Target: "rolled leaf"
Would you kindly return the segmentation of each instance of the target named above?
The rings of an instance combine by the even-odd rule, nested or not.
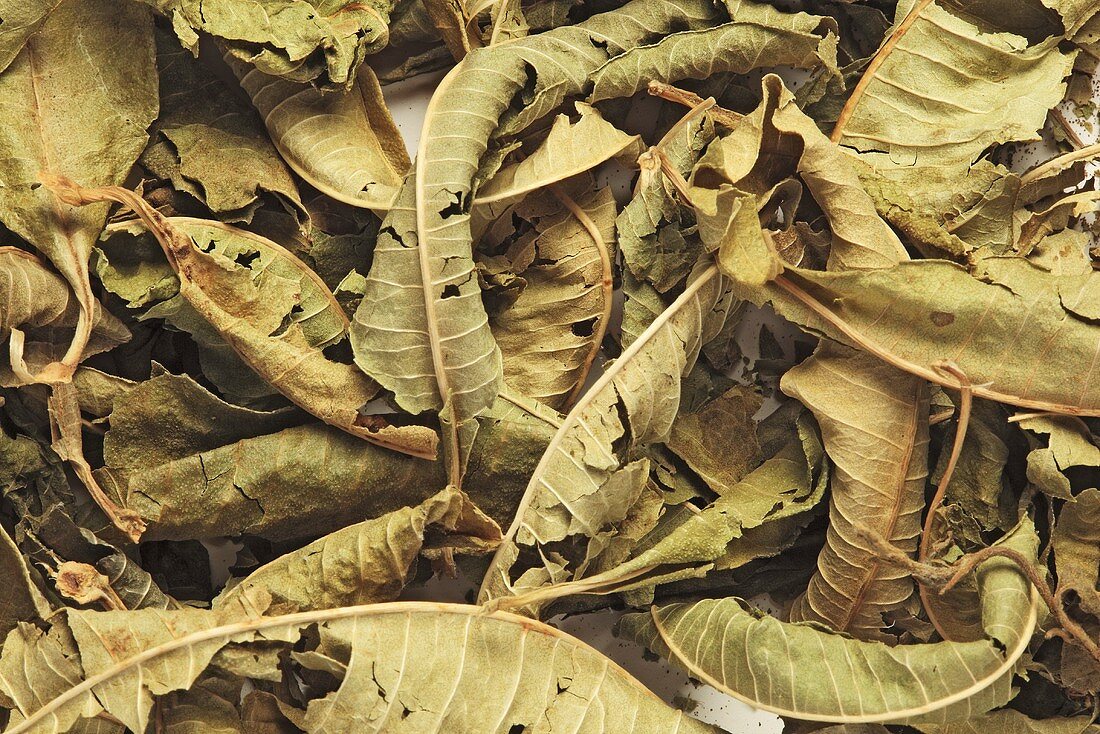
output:
[[[282,314],[270,304],[285,300],[294,283],[286,279],[266,278],[254,283],[249,270],[222,256],[203,252],[186,232],[179,229],[134,193],[117,187],[86,189],[60,177],[50,182],[59,196],[78,205],[101,201],[118,201],[134,210],[157,239],[180,280],[180,294],[214,328],[249,366],[290,400],[323,421],[358,438],[415,456],[433,459],[437,440],[433,430],[418,426],[401,428],[385,425],[377,426],[358,411],[377,394],[377,387],[351,365],[330,361],[319,348],[310,344],[300,323],[284,327]]]
[[[42,172],[75,177],[92,185],[121,184],[147,141],[146,128],[157,115],[157,90],[151,17],[141,6],[109,0],[64,0],[28,39],[19,54],[0,76],[0,176],[0,220],[49,259],[73,289],[79,309],[72,342],[60,359],[21,379],[25,381],[67,381],[84,355],[97,310],[89,281],[88,262],[94,243],[106,219],[108,207],[104,205],[81,209],[60,203],[40,182]],[[65,73],[44,73],[45,68],[65,69]]]
[[[314,87],[271,76],[227,55],[228,61],[259,112],[276,147],[292,169],[321,192],[347,204],[383,211],[390,207],[411,164],[404,142],[385,104],[377,78],[367,64],[360,66],[349,90],[341,93],[323,93]]]
[[[734,598],[678,604],[653,609],[652,614],[628,615],[622,621],[622,632],[685,666],[694,676],[751,705],[797,719],[849,723],[879,722],[940,723],[962,720],[1004,704],[1012,695],[1012,676],[1036,627],[1037,597],[1018,568],[1001,557],[985,561],[977,570],[986,639],[973,642],[943,642],[890,647],[880,642],[858,641],[811,624],[782,623]],[[1004,541],[1004,545],[1034,558],[1039,538],[1027,520]]]

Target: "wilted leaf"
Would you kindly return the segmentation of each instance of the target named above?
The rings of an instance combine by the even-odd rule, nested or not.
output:
[[[430,550],[438,553],[442,547],[459,552],[487,552],[499,538],[499,528],[487,518],[458,490],[448,488],[415,507],[409,507],[338,530],[296,551],[282,556],[258,569],[222,594],[214,601],[214,608],[245,617],[290,613],[343,606],[394,601],[399,594],[418,555],[430,549],[424,547],[426,530],[430,527],[444,536],[433,540]]]
[[[446,485],[443,466],[372,446],[331,427],[305,422],[306,416],[294,410],[259,412],[224,403],[185,376],[161,375],[142,383],[117,404],[103,448],[107,467],[100,478],[107,487],[119,486],[117,493],[149,523],[147,539],[186,539],[247,533],[275,540],[309,538],[424,501]],[[482,421],[484,430],[471,459],[471,492],[478,505],[500,522],[509,522],[530,472],[554,431],[546,422],[517,411],[495,411]]]
[[[304,625],[319,623],[315,650],[298,656],[295,667],[300,670],[321,669],[338,675],[335,690],[309,699],[303,709],[284,707],[282,711],[308,732],[328,731],[326,722],[377,724],[383,730],[411,717],[413,726],[453,731],[481,729],[486,721],[500,721],[503,728],[534,728],[544,721],[555,727],[580,729],[595,718],[614,731],[717,732],[667,706],[615,664],[581,642],[551,627],[506,613],[487,613],[474,606],[409,602],[340,608],[254,619],[218,627],[216,614],[196,610],[169,612],[70,612],[67,616],[87,679],[57,695],[55,685],[45,706],[36,700],[23,711],[34,718],[8,731],[19,734],[35,726],[37,731],[63,731],[80,716],[104,710],[138,732],[145,728],[155,696],[190,687],[218,650],[231,640],[247,645],[250,640],[299,638]]]
[[[782,315],[813,330],[873,353],[898,368],[929,381],[957,389],[957,380],[934,369],[942,361],[953,361],[973,385],[976,396],[1037,410],[1080,415],[1100,415],[1100,381],[1077,366],[1092,364],[1096,358],[1100,327],[1065,310],[1057,296],[1057,277],[1017,257],[983,259],[977,278],[955,263],[938,260],[906,261],[888,269],[827,273],[791,268],[773,284],[761,289],[737,288],[739,295],[759,303],[769,302]],[[940,301],[943,293],[951,293],[949,302]],[[1049,354],[1061,355],[1055,363],[1048,360]]]
[[[360,65],[350,88],[343,92],[323,93],[314,87],[270,76],[226,55],[228,60],[261,115],[275,145],[291,168],[321,192],[348,204],[384,211],[390,207],[411,164],[402,138],[385,104],[377,78],[367,63]]]
[[[228,221],[250,221],[264,194],[274,195],[286,209],[304,220],[306,216],[293,177],[269,139],[255,111],[227,86],[225,82],[183,48],[165,31],[157,30],[157,62],[160,73],[160,116],[154,127],[153,141],[140,158],[142,166],[160,178],[169,179],[174,187],[195,197],[216,214]]]
[[[555,409],[562,409],[578,395],[597,356],[611,317],[615,204],[610,189],[561,191],[555,196],[532,196],[500,216],[509,222],[518,216],[532,223],[534,231],[516,238],[502,258],[506,260],[509,274],[523,279],[523,288],[513,304],[489,321],[502,353],[505,380],[512,388]]]
[[[835,467],[831,487],[829,527],[826,544],[819,557],[817,572],[790,614],[793,621],[817,621],[861,639],[881,639],[886,625],[883,615],[906,604],[915,588],[907,571],[883,563],[880,551],[868,544],[866,532],[877,534],[909,556],[916,552],[924,503],[923,490],[927,476],[928,428],[928,396],[923,381],[899,371],[870,355],[824,341],[814,356],[784,374],[782,390],[806,405],[818,419],[826,451]]]
[[[697,677],[754,706],[799,719],[853,723],[885,721],[932,722],[965,719],[1005,703],[1010,698],[1013,673],[1035,628],[1037,598],[1024,577],[1012,563],[999,558],[987,561],[978,569],[986,640],[966,643],[944,642],[890,647],[880,642],[860,641],[807,624],[784,623],[750,608],[738,599],[710,600],[654,608],[652,615],[630,615],[622,621],[625,634],[676,660]],[[1029,521],[1016,530],[1005,543],[1032,557],[1037,549],[1037,537]]]
[[[513,594],[511,570],[518,548],[545,545],[577,535],[588,537],[587,548],[570,571],[579,578],[603,549],[641,495],[648,471],[648,460],[635,458],[646,444],[667,440],[679,406],[679,380],[692,368],[701,347],[722,328],[731,302],[726,282],[715,266],[703,266],[682,294],[624,352],[570,410],[534,471],[514,520],[485,577],[480,594],[483,601]]]
[[[263,72],[299,82],[312,82],[320,87],[345,88],[351,84],[356,70],[366,54],[380,49],[386,43],[390,2],[349,2],[345,0],[280,0],[274,5],[262,0],[141,0],[170,19],[172,27],[183,46],[197,53],[200,32],[221,42],[234,57],[254,65]]]
[[[670,34],[656,43],[631,49],[607,62],[595,71],[590,101],[630,96],[644,88],[652,79],[670,83],[686,79],[705,79],[723,73],[746,74],[756,69],[783,66],[805,69],[823,67],[836,71],[836,25],[831,19],[804,13],[783,13],[764,3],[753,0],[725,0],[731,21],[706,29],[686,30]]]
[[[1059,51],[1057,36],[1030,47],[1026,39],[1009,33],[991,33],[931,0],[905,0],[898,5],[894,28],[852,93],[835,127],[832,139],[861,152],[866,160],[887,168],[897,166],[966,166],[979,157],[988,146],[1009,141],[1034,139],[1045,120],[1047,111],[1061,100],[1065,90],[1062,81],[1072,67],[1074,54]]]
[[[284,328],[283,314],[269,306],[284,299],[299,285],[286,278],[270,277],[254,282],[249,271],[226,257],[201,251],[190,236],[130,191],[116,187],[85,189],[63,178],[51,182],[58,195],[77,205],[101,201],[117,201],[134,210],[157,239],[180,280],[180,293],[197,313],[219,332],[240,358],[291,401],[327,423],[361,439],[415,456],[431,458],[435,455],[436,436],[433,430],[418,426],[403,428],[375,424],[361,416],[358,410],[377,394],[377,387],[351,365],[329,360],[318,347],[310,344],[301,325],[294,322]]]
[[[146,129],[157,113],[157,92],[151,19],[146,11],[134,5],[106,0],[64,0],[24,45],[19,54],[0,76],[0,171],[0,220],[48,258],[73,289],[79,310],[71,345],[60,359],[38,370],[32,380],[46,382],[67,381],[84,355],[97,313],[88,273],[88,258],[108,213],[106,205],[80,209],[61,204],[38,180],[43,172],[73,176],[92,185],[121,184],[147,141]],[[45,73],[45,68],[66,70]]]

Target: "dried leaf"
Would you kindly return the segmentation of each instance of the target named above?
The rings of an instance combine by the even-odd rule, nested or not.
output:
[[[936,723],[964,719],[1003,704],[1012,696],[1010,681],[1035,627],[1037,598],[1024,577],[1011,562],[997,558],[985,562],[979,571],[985,640],[967,643],[945,642],[890,647],[880,642],[857,641],[810,624],[783,623],[732,598],[671,605],[654,609],[652,615],[629,615],[621,622],[624,634],[670,656],[702,680],[752,705],[799,719],[851,723],[894,721]],[[1038,539],[1030,523],[1023,524],[1004,543],[1033,557]]]
[[[72,288],[79,308],[74,337],[63,356],[22,380],[47,382],[68,381],[85,352],[97,313],[88,273],[88,257],[107,216],[107,206],[78,209],[60,203],[38,180],[42,172],[78,177],[91,185],[121,184],[147,141],[146,129],[157,114],[157,93],[151,18],[141,8],[108,0],[65,0],[52,12],[0,76],[0,110],[4,123],[0,128],[0,154],[4,184],[0,189],[0,220],[49,259]],[[45,69],[65,69],[65,73],[45,73]]]
[[[296,284],[284,278],[266,278],[255,284],[249,271],[226,258],[201,251],[190,236],[130,191],[115,187],[88,190],[62,178],[50,182],[59,196],[79,205],[100,201],[116,201],[133,209],[155,236],[180,280],[180,293],[195,310],[216,329],[245,362],[294,403],[328,423],[358,438],[422,458],[434,458],[436,438],[433,430],[412,425],[404,429],[386,425],[377,426],[362,418],[358,410],[377,394],[377,388],[352,366],[329,360],[319,348],[310,344],[301,325],[294,323],[283,329],[283,314],[269,308],[270,300],[280,301]]]
[[[324,93],[314,87],[269,75],[227,55],[226,59],[234,70],[262,117],[273,142],[289,166],[318,190],[346,204],[383,211],[390,207],[411,164],[402,138],[385,104],[377,78],[368,64],[361,64],[348,91]]]

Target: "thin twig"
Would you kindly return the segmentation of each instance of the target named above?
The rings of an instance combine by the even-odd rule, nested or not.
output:
[[[693,108],[703,104],[706,100],[695,93],[658,81],[651,81],[648,86],[648,93],[653,96],[685,106]],[[706,108],[706,114],[716,123],[731,128],[735,126],[742,120],[744,116],[731,110],[712,104]]]

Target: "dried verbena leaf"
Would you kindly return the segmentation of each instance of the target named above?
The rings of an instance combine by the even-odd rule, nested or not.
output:
[[[1066,89],[1061,80],[1069,74],[1075,54],[1059,51],[1057,36],[1030,47],[1024,38],[1007,33],[991,33],[930,0],[906,0],[898,5],[894,29],[850,98],[834,129],[833,139],[860,151],[865,159],[881,167],[968,166],[993,144],[1035,139],[1049,109],[1061,101]]]
[[[107,206],[78,209],[62,204],[38,181],[42,172],[74,176],[93,185],[120,184],[147,142],[146,128],[157,114],[157,89],[151,17],[139,6],[107,0],[64,0],[29,39],[0,78],[0,160],[0,174],[6,184],[0,188],[0,220],[49,259],[73,289],[79,309],[74,337],[63,357],[36,372],[35,381],[68,380],[84,354],[98,309],[89,282],[88,259],[107,215]]]
[[[944,642],[890,647],[881,642],[860,641],[808,624],[785,623],[746,606],[736,598],[676,604],[624,617],[621,628],[626,635],[672,658],[700,679],[754,706],[797,719],[851,723],[891,721],[942,723],[964,719],[1004,704],[1012,697],[1012,676],[1036,626],[1038,598],[1016,566],[1003,558],[986,560],[978,569],[986,639],[968,643]],[[1033,558],[1039,543],[1031,522],[1025,522],[1007,537],[1005,545]]]
[[[443,466],[375,447],[329,427],[314,423],[299,425],[305,417],[297,411],[260,412],[226,404],[185,376],[160,375],[139,385],[117,404],[103,445],[107,468],[100,476],[105,486],[118,486],[117,493],[150,524],[145,538],[177,540],[248,533],[275,540],[309,538],[425,500],[446,484]],[[486,418],[471,461],[471,493],[479,507],[499,522],[509,522],[530,472],[545,448],[554,429],[549,423],[518,411],[495,411]]]
[[[171,180],[174,187],[195,197],[221,218],[230,221],[250,221],[264,194],[274,195],[286,209],[303,220],[307,218],[291,173],[272,144],[254,110],[227,86],[225,82],[183,48],[165,31],[157,29],[157,61],[160,74],[160,115],[153,129],[153,142],[140,159],[142,166],[158,177]]]
[[[647,281],[663,294],[682,281],[703,251],[699,241],[684,234],[693,224],[665,177],[644,168],[630,200],[618,216],[616,223],[618,242],[629,275]],[[704,116],[697,116],[673,127],[657,145],[674,170],[684,177],[688,176],[699,157],[715,135],[714,122]],[[627,277],[624,283],[624,291],[628,297],[624,309],[624,329],[634,307],[642,304],[632,304],[638,295]],[[648,323],[652,318],[638,318],[639,322]]]
[[[763,198],[777,183],[790,176],[799,175],[827,218],[832,235],[828,266],[830,270],[886,267],[908,257],[904,248],[892,230],[876,211],[874,202],[863,188],[858,176],[858,162],[830,142],[811,119],[802,112],[780,78],[769,74],[762,82],[762,102],[754,111],[741,119],[731,131],[711,144],[692,172],[692,184],[715,189],[724,183]]]
[[[161,609],[176,608],[180,604],[160,589],[149,574],[123,553],[116,551],[96,562],[95,567],[106,576],[109,584],[127,609],[157,608]]]
[[[21,622],[32,622],[49,614],[49,606],[32,579],[24,558],[19,549],[5,530],[0,527],[0,635],[5,636]]]
[[[5,305],[0,312],[0,342],[8,343],[14,330],[18,330],[22,345],[22,359],[25,365],[9,365],[6,358],[0,370],[0,385],[13,386],[24,381],[28,375],[40,372],[48,365],[62,358],[80,316],[81,306],[65,281],[46,267],[35,255],[14,247],[0,247],[0,299]],[[112,348],[128,340],[131,336],[127,328],[93,299],[91,303],[90,336],[82,356],[89,356]],[[24,373],[22,379],[16,372]]]
[[[830,19],[805,13],[783,13],[764,3],[751,0],[726,0],[725,5],[732,21],[710,28],[672,33],[653,44],[631,49],[604,64],[594,74],[594,85],[589,102],[634,95],[654,79],[669,83],[685,79],[706,79],[722,73],[746,74],[756,69],[783,66],[805,69],[826,68],[836,72],[836,24]]]
[[[75,643],[68,628],[62,625],[52,625],[47,631],[31,623],[21,623],[6,636],[0,658],[0,700],[10,711],[7,731],[22,723],[27,716],[80,682],[83,674]],[[54,731],[61,732],[69,730],[82,713],[78,709],[62,714],[51,722]],[[87,715],[94,716],[94,708],[88,708]]]
[[[1083,734],[1088,731],[1092,722],[1090,717],[1085,716],[1038,720],[1030,718],[1016,710],[1006,709],[974,717],[970,720],[940,726],[926,725],[916,727],[925,734],[985,734],[989,732],[998,732],[1002,734]]]
[[[908,571],[882,563],[880,551],[867,543],[866,532],[878,535],[908,555],[915,554],[920,533],[927,465],[928,440],[928,393],[922,380],[903,373],[865,353],[824,341],[814,356],[787,372],[780,383],[784,392],[806,405],[817,418],[826,450],[835,467],[831,489],[829,535],[805,595],[797,601],[791,613],[791,621],[816,621],[860,639],[882,639],[883,615],[906,604],[915,590]]]
[[[417,506],[400,509],[377,518],[343,528],[293,552],[285,554],[256,570],[214,600],[213,607],[244,618],[353,605],[394,601],[403,588],[416,558],[423,552],[427,528],[442,534],[442,538],[433,537],[433,551],[443,547],[459,552],[487,552],[499,541],[500,532],[495,523],[481,514],[461,492],[449,487]]]
[[[946,498],[948,502],[956,502],[972,517],[979,521],[983,528],[990,530],[1011,525],[1013,521],[1006,521],[1000,502],[1005,468],[1010,456],[1009,426],[1005,410],[1000,406],[987,400],[975,400],[973,404],[964,444],[947,490]],[[943,475],[950,452],[949,448],[944,449],[932,474],[932,480],[938,483]],[[951,444],[945,436],[945,448]]]
[[[502,169],[478,189],[473,205],[477,207],[492,203],[499,207],[502,202],[511,202],[537,190],[590,170],[610,159],[631,154],[637,155],[640,150],[640,137],[625,134],[605,120],[595,108],[578,102],[576,106],[579,117],[576,122],[571,122],[568,115],[562,114],[557,116],[545,140],[520,162]]]
[[[285,703],[281,711],[307,732],[329,731],[327,722],[374,724],[385,731],[410,718],[418,728],[452,731],[480,730],[486,721],[500,721],[505,730],[533,729],[545,720],[555,727],[580,729],[595,710],[601,712],[601,722],[614,731],[718,732],[664,703],[614,663],[580,641],[538,622],[501,612],[489,613],[475,606],[406,602],[341,608],[255,619],[218,626],[219,616],[205,611],[68,612],[66,619],[75,639],[76,653],[86,677],[79,685],[55,686],[43,692],[50,702],[32,701],[21,712],[33,718],[9,730],[13,734],[29,731],[62,732],[79,718],[105,711],[135,731],[145,731],[155,696],[191,687],[216,652],[232,640],[248,649],[249,641],[300,639],[306,625],[318,624],[314,650],[296,655],[292,668],[306,674],[315,669],[336,675],[334,690],[313,692],[302,709]],[[11,664],[6,654],[0,664]]]
[[[1100,380],[1081,374],[1080,367],[1096,360],[1100,327],[1065,310],[1057,295],[1058,278],[1018,257],[983,259],[977,278],[955,263],[939,260],[906,261],[888,269],[825,273],[790,267],[776,282],[762,288],[737,287],[738,295],[757,303],[770,303],[781,315],[811,330],[871,352],[900,369],[940,385],[957,388],[959,381],[934,369],[941,360],[952,360],[974,385],[973,395],[1036,410],[1079,415],[1100,415]],[[1061,355],[1055,363],[1046,359],[1048,354]],[[736,284],[737,272],[729,273]]]
[[[588,74],[611,56],[658,37],[674,25],[694,27],[710,22],[716,9],[697,0],[634,0],[626,5],[578,24],[471,53],[438,85],[425,116],[414,174],[408,178],[383,227],[352,334],[358,365],[394,394],[398,403],[409,412],[437,411],[441,417],[450,483],[459,484],[476,430],[475,416],[487,408],[498,394],[502,378],[501,361],[482,306],[472,256],[470,213],[477,171],[491,136],[513,134],[559,106],[571,94],[582,94],[590,84]],[[526,97],[519,115],[505,114],[517,94]]]
[[[1100,579],[1100,489],[1087,489],[1076,496],[1075,501],[1063,505],[1052,533],[1051,542],[1054,552],[1059,594],[1072,592],[1077,598],[1082,611],[1100,620],[1100,591],[1097,586]]]
[[[828,477],[821,444],[814,429],[799,425],[795,435],[775,454],[738,482],[725,488],[724,494],[701,511],[690,511],[677,515],[670,511],[652,533],[638,543],[632,558],[610,569],[573,583],[538,591],[531,597],[542,602],[568,594],[623,592],[701,575],[705,571],[738,568],[751,560],[776,555],[794,540],[793,536],[808,522],[824,495]]]
[[[505,380],[510,387],[553,408],[561,409],[578,394],[588,375],[610,319],[612,304],[612,260],[609,252],[614,242],[615,201],[609,188],[577,192],[571,200],[578,210],[576,214],[554,197],[530,197],[520,205],[505,212],[504,217],[519,216],[534,223],[535,232],[514,242],[506,254],[510,272],[526,282],[514,304],[491,319],[491,326],[502,353]]]
[[[346,88],[352,84],[356,70],[366,54],[379,50],[387,41],[390,3],[383,0],[364,2],[341,0],[279,0],[273,5],[265,0],[141,0],[171,20],[173,29],[184,48],[197,52],[200,33],[208,34],[217,40],[236,58],[254,65],[263,72],[299,82],[310,82],[323,88]]]
[[[227,398],[248,405],[279,395],[278,391],[247,366],[212,324],[201,316],[179,291],[179,279],[153,237],[140,222],[109,225],[96,253],[95,271],[107,288],[127,301],[132,308],[147,308],[141,318],[162,318],[173,327],[190,333],[199,346],[199,360],[205,374]],[[341,306],[316,273],[292,253],[266,238],[216,222],[174,216],[169,221],[174,228],[186,234],[205,252],[241,266],[260,288],[266,278],[285,284],[285,288],[269,289],[265,308],[282,323],[296,323],[310,347],[323,349],[339,342],[346,333],[349,323]]]
[[[680,415],[672,427],[667,444],[668,448],[686,463],[717,495],[722,496],[760,464],[761,450],[756,434],[754,416],[762,406],[761,396],[751,389],[737,386],[707,404],[699,411]]]
[[[157,239],[180,280],[180,294],[216,330],[247,364],[288,399],[330,425],[369,442],[415,456],[434,459],[437,439],[433,430],[421,426],[396,427],[383,424],[379,426],[359,415],[359,409],[377,394],[377,387],[353,366],[329,360],[319,347],[310,344],[300,323],[284,324],[283,314],[271,307],[271,300],[285,298],[286,289],[299,287],[293,281],[275,276],[254,281],[249,270],[222,256],[201,251],[191,237],[132,192],[115,186],[88,190],[60,177],[50,182],[57,195],[74,203],[85,204],[100,201],[117,201],[134,210]]]
[[[0,0],[0,18],[4,19],[4,28],[0,35],[0,73],[7,67],[19,53],[27,41],[41,26],[55,9],[61,4],[62,0]]]
[[[692,367],[702,346],[723,327],[731,302],[725,279],[713,265],[701,267],[696,277],[672,305],[646,329],[579,400],[562,423],[532,475],[513,522],[486,575],[480,594],[482,600],[494,599],[514,593],[510,570],[519,546],[539,547],[577,535],[588,536],[587,551],[569,572],[581,577],[641,495],[649,469],[647,460],[632,460],[645,445],[667,440],[678,411],[681,379]]]
[[[390,207],[411,164],[404,142],[384,102],[378,80],[368,64],[361,64],[348,91],[323,93],[311,86],[268,75],[226,55],[228,61],[259,112],[276,147],[293,170],[321,192],[350,205],[384,211]]]

